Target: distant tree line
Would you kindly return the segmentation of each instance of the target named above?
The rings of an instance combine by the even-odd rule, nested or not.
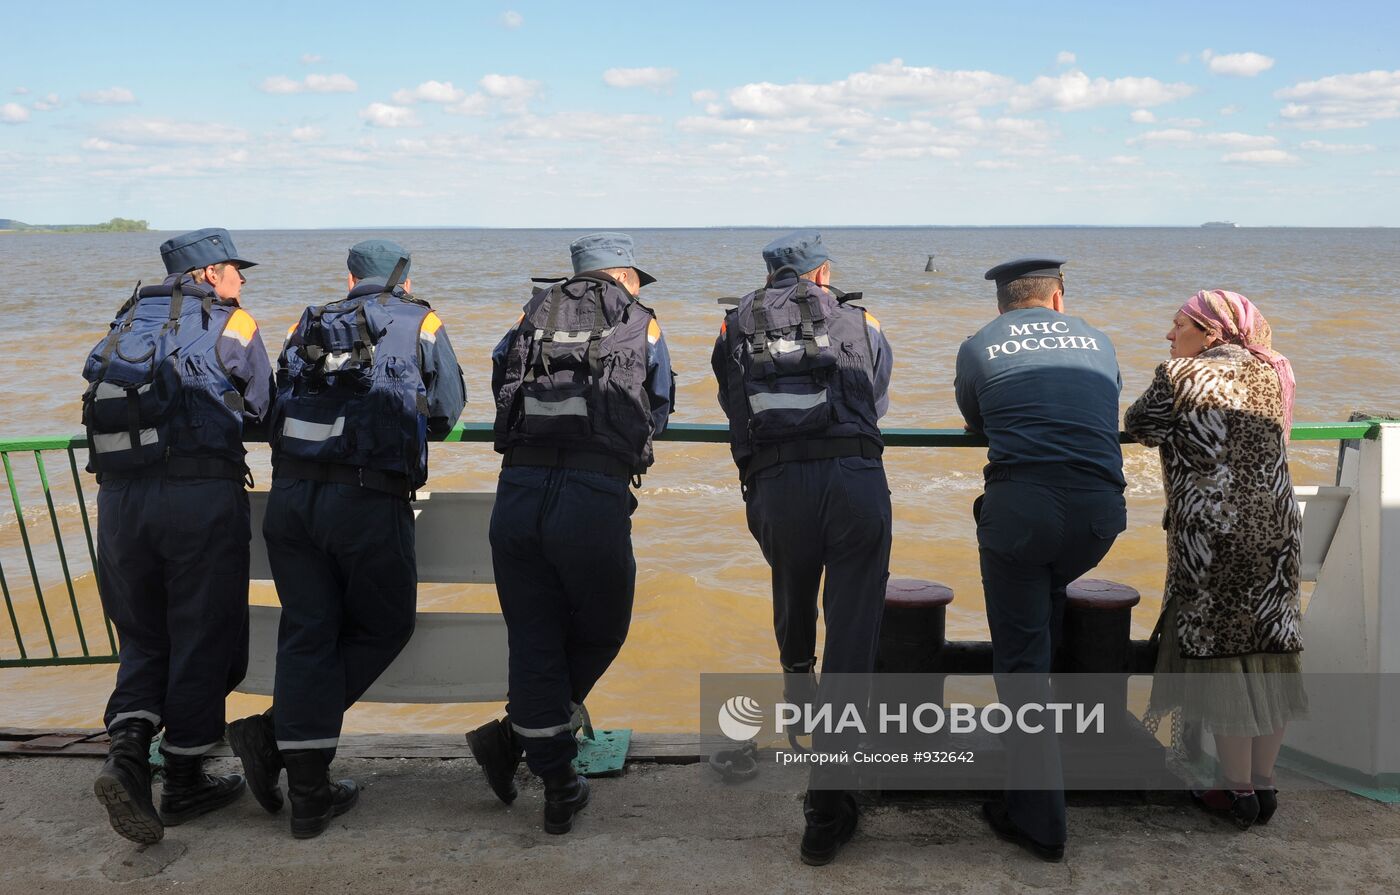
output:
[[[12,219],[0,219],[0,230],[28,230],[74,232],[142,232],[150,229],[146,220],[115,217],[104,223],[92,224],[49,225],[32,225]]]

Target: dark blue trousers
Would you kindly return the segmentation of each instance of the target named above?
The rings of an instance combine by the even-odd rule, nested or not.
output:
[[[540,776],[566,766],[578,753],[570,719],[622,648],[630,625],[636,570],[631,541],[631,514],[637,505],[626,479],[589,471],[549,467],[513,466],[501,470],[490,529],[494,575],[509,640],[509,717],[514,731],[524,745],[527,766]]]
[[[165,729],[164,749],[175,754],[201,754],[223,738],[226,696],[245,676],[248,658],[248,597],[250,509],[242,481],[230,479],[170,479],[157,477],[134,479],[106,478],[98,492],[97,570],[103,607],[120,636],[120,665],[104,719],[108,727],[132,717],[144,718]]]
[[[890,494],[881,461],[856,457],[782,463],[759,472],[747,483],[747,523],[772,571],[774,626],[782,665],[788,669],[815,657],[819,588],[825,573],[822,607],[827,627],[821,666],[822,673],[869,674],[874,671],[891,549],[891,515]]]
[[[344,712],[358,700],[391,663],[411,637],[415,623],[417,578],[413,513],[407,499],[353,485],[280,478],[273,481],[263,527],[271,568],[282,607],[274,691],[274,726],[279,750],[321,749],[331,758],[338,743]]]
[[[1059,639],[1067,585],[1098,565],[1126,525],[1126,506],[1121,492],[1081,490],[1008,481],[992,481],[974,506],[985,600],[993,646],[993,670],[996,675],[999,699],[1013,709],[1024,703],[1052,703],[1049,675],[1053,653]],[[1062,845],[1066,838],[1066,816],[1058,740],[1050,731],[1039,735],[1020,733],[1014,726],[1003,736],[1008,770],[1006,805],[1012,821],[1024,832],[1044,845]]]
[[[818,706],[833,705],[834,717],[840,717],[849,703],[864,714],[877,654],[892,540],[890,492],[880,460],[852,457],[782,463],[758,473],[747,482],[746,507],[748,525],[771,568],[775,633],[784,670],[810,662],[816,654],[819,586],[826,577],[820,606],[827,627],[821,658],[821,679],[814,698]],[[809,806],[823,813],[834,812],[842,786],[828,770],[818,765],[809,777]],[[849,736],[816,731],[812,748],[832,752],[848,751],[856,745]],[[789,675],[788,698],[802,703],[801,675]]]

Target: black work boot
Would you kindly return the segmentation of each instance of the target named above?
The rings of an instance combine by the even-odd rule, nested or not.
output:
[[[488,784],[499,799],[508,806],[514,801],[518,793],[514,778],[523,755],[523,749],[514,735],[508,717],[492,721],[466,734],[466,739],[475,759],[485,774]]]
[[[249,790],[266,812],[274,814],[280,811],[284,802],[279,782],[283,764],[282,756],[277,747],[270,709],[265,713],[234,721],[228,726],[227,737],[231,749],[241,760],[246,776]]]
[[[572,828],[574,816],[589,803],[590,791],[586,778],[578,776],[571,764],[544,776],[545,790],[544,826],[546,833],[557,834],[568,833]]]
[[[831,862],[841,847],[852,838],[858,823],[859,810],[853,797],[848,793],[836,790],[809,790],[804,805],[806,824],[800,847],[800,856],[803,863],[814,866],[821,866]]]
[[[332,783],[327,775],[328,762],[321,750],[285,750],[282,755],[287,773],[288,793],[291,804],[291,830],[294,837],[300,839],[314,838],[326,830],[334,817],[344,813],[354,806],[358,800],[359,790],[354,782],[347,779]]]
[[[165,778],[160,803],[160,817],[167,826],[179,825],[201,815],[223,807],[237,799],[244,789],[244,778],[238,774],[212,776],[203,772],[204,755],[179,755],[162,750],[165,766]]]
[[[149,760],[150,743],[154,733],[154,725],[146,719],[132,718],[116,724],[109,732],[111,743],[108,756],[94,783],[94,793],[106,809],[113,829],[125,838],[140,844],[152,844],[163,839],[164,827],[151,799],[151,774]]]

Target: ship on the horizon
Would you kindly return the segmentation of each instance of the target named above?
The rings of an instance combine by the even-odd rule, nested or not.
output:
[[[1204,229],[1233,229],[1237,226],[1234,222],[1228,221],[1207,221],[1200,226]]]

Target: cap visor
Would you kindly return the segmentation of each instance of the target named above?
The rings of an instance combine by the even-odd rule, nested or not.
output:
[[[641,286],[645,286],[650,284],[656,282],[656,278],[639,268],[634,267],[633,269],[637,275]]]
[[[230,259],[230,263],[233,263],[237,265],[239,269],[245,269],[253,266],[257,266],[257,262],[253,262],[242,259]]]

